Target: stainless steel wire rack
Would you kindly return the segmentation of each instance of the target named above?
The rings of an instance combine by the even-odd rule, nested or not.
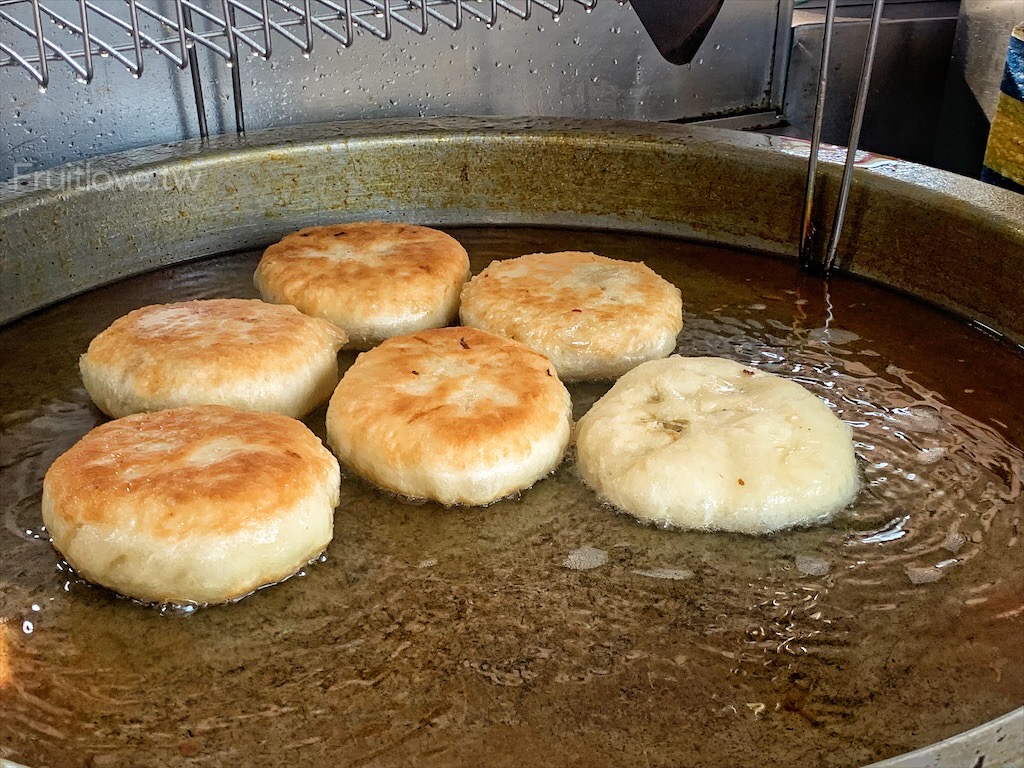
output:
[[[179,68],[197,70],[196,51],[198,46],[221,58],[230,68],[241,56],[250,54],[269,60],[276,46],[294,47],[309,57],[319,40],[350,47],[361,34],[387,41],[398,28],[424,36],[433,24],[457,30],[468,20],[494,26],[503,15],[528,20],[536,11],[559,16],[568,2],[592,10],[599,0],[49,0],[0,0],[0,67],[21,67],[44,91],[50,82],[52,63],[68,67],[80,83],[92,82],[96,57],[109,57],[123,64],[134,77],[143,76],[145,55],[164,56]]]

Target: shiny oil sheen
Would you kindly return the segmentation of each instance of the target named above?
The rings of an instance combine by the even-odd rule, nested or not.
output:
[[[684,291],[684,324],[677,351],[685,355],[720,355],[796,379],[825,400],[853,427],[864,486],[855,503],[825,526],[762,537],[681,532],[645,526],[605,506],[578,480],[570,457],[554,474],[519,496],[482,509],[411,505],[346,476],[328,555],[292,579],[227,606],[162,612],[77,581],[50,547],[39,518],[40,481],[51,461],[103,418],[81,388],[76,362],[91,338],[117,317],[144,304],[196,298],[256,295],[250,280],[259,252],[217,257],[135,277],[70,300],[0,330],[3,371],[0,639],[0,755],[28,765],[525,765],[861,765],[923,746],[991,719],[1024,703],[1022,510],[1024,417],[1017,403],[1024,367],[1022,355],[945,314],[868,283],[838,276],[827,282],[801,274],[788,262],[672,239],[588,231],[524,228],[452,228],[479,270],[492,260],[538,251],[590,250],[615,258],[641,259]],[[609,385],[572,385],[577,419]],[[323,407],[306,422],[323,437]]]

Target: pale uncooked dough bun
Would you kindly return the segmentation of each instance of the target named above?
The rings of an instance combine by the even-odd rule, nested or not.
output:
[[[423,226],[375,221],[306,228],[292,234],[266,249],[254,275],[254,282],[265,301],[292,304],[305,313],[327,319],[347,331],[352,349],[368,349],[388,337],[447,325],[457,317],[460,291],[469,276],[469,259],[466,251],[451,235]]]
[[[213,299],[147,306],[124,315],[93,339],[79,363],[84,384],[93,401],[105,413],[113,417],[196,404],[221,404],[244,410],[275,412],[298,418],[328,399],[339,378],[337,353],[347,339],[343,331],[329,322],[304,315],[293,307],[273,305],[258,300]]]
[[[673,351],[682,325],[681,291],[642,263],[617,260],[582,252],[534,253],[510,260],[493,262],[463,288],[460,313],[462,323],[516,340],[547,356],[565,381],[615,378],[644,361],[664,357]]]
[[[685,358],[676,356],[643,364],[623,376],[579,422],[576,440],[578,468],[585,481],[605,500],[643,520],[684,528],[759,533],[821,522],[851,502],[860,484],[850,428],[821,400],[795,382],[720,358]]]
[[[471,328],[445,328],[392,338],[360,356],[345,374],[330,401],[327,414],[328,443],[344,464],[379,486],[405,496],[439,501],[444,504],[484,505],[532,485],[559,465],[572,434],[570,395],[546,358],[521,344]]]
[[[51,465],[43,481],[42,517],[55,547],[82,577],[128,596],[153,603],[206,604],[237,599],[262,586],[283,580],[320,555],[333,537],[333,511],[340,497],[340,471],[336,459],[302,423],[277,414],[244,412],[213,404],[133,415],[96,427]]]

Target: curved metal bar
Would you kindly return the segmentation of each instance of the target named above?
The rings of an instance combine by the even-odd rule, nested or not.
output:
[[[837,0],[828,0],[823,37],[813,124],[808,162],[808,166],[799,250],[799,262],[802,268],[809,269],[812,262],[812,245],[815,232],[812,214],[818,155],[823,121],[828,75],[828,69]]]
[[[198,57],[195,44],[187,45],[186,41],[186,31],[191,34],[193,25],[190,9],[179,4],[176,7],[179,19],[179,29],[183,46],[183,50],[187,50],[187,59],[190,70],[197,115],[200,138],[204,140],[208,139],[209,133],[201,80],[198,64]]]
[[[814,196],[828,76],[828,69],[837,0],[828,0],[813,124],[810,143],[798,253],[801,267],[811,272],[826,275],[832,270],[835,264],[852,182],[852,177],[863,120],[884,5],[884,0],[873,0],[868,35],[848,141],[845,163],[826,248],[820,260],[816,256],[816,239],[817,231]]]
[[[31,6],[32,10],[33,23],[35,28],[39,60],[38,81],[39,87],[43,92],[47,88],[49,79],[48,66],[46,59],[44,38],[43,34],[39,0],[32,0]]]
[[[89,24],[86,0],[79,0],[79,15],[81,28],[81,32],[84,41],[83,48],[85,71],[86,69],[85,79],[86,83],[91,82],[94,74],[94,68],[90,41]]]
[[[847,144],[847,155],[837,204],[823,264],[823,269],[826,274],[832,269],[835,263],[852,181],[852,175],[866,103],[884,3],[884,0],[874,0],[867,42],[849,140]]]
[[[236,133],[241,136],[245,134],[245,125],[240,73],[241,63],[238,53],[238,38],[235,33],[236,16],[234,6],[227,0],[223,0],[225,5],[225,24],[232,58],[227,63],[231,69],[232,94],[234,107]]]

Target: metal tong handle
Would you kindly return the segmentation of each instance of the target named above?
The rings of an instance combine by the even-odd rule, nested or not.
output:
[[[828,76],[828,62],[830,54],[837,0],[828,0],[816,97],[815,111],[809,155],[799,250],[800,265],[808,271],[828,275],[834,267],[852,180],[852,176],[875,55],[884,0],[873,0],[868,36],[848,142],[846,160],[826,251],[820,260],[815,257],[814,190]]]

